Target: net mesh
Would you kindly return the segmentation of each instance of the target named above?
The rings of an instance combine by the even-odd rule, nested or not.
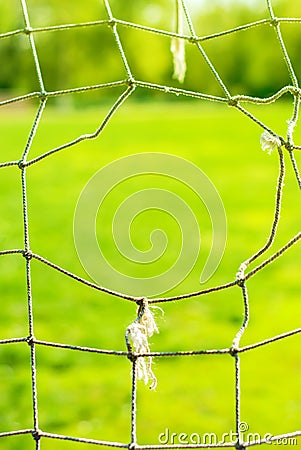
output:
[[[301,236],[300,232],[293,236],[279,249],[249,271],[249,265],[268,252],[275,239],[280,216],[285,168],[284,151],[288,152],[297,183],[301,189],[301,180],[295,157],[296,151],[300,150],[301,146],[294,143],[293,132],[298,119],[301,90],[281,32],[281,23],[301,23],[301,18],[279,18],[275,16],[271,1],[267,0],[267,18],[254,22],[240,25],[232,29],[200,37],[195,33],[192,17],[184,0],[179,0],[176,6],[182,10],[188,30],[188,34],[181,34],[125,21],[115,16],[111,9],[110,0],[103,0],[108,19],[91,22],[32,28],[27,0],[20,0],[25,24],[21,28],[0,34],[0,39],[22,35],[26,35],[29,41],[39,85],[38,91],[0,101],[1,106],[19,102],[33,98],[39,99],[39,106],[23,152],[19,160],[2,162],[0,167],[16,166],[21,172],[24,238],[24,248],[0,250],[0,255],[19,255],[25,258],[26,271],[28,312],[28,336],[1,340],[0,345],[26,343],[30,348],[33,425],[31,429],[20,429],[0,433],[0,438],[16,435],[27,434],[32,435],[38,450],[43,440],[61,440],[112,447],[149,449],[176,447],[172,445],[138,445],[136,435],[137,413],[137,366],[139,359],[153,357],[159,358],[202,355],[227,354],[232,357],[235,368],[235,438],[233,442],[216,444],[184,444],[176,446],[183,448],[218,447],[227,447],[244,448],[251,444],[243,441],[240,406],[241,399],[240,359],[242,354],[284,339],[301,332],[301,327],[246,346],[240,346],[240,340],[248,325],[249,315],[248,281],[266,266],[271,264],[300,240]],[[223,103],[235,109],[257,124],[265,134],[262,137],[262,146],[271,150],[276,146],[278,153],[279,171],[273,221],[267,243],[240,265],[236,278],[224,284],[177,296],[148,299],[143,299],[105,288],[72,273],[31,250],[28,223],[28,199],[26,181],[27,171],[42,160],[56,153],[76,145],[85,140],[97,138],[115,113],[131,96],[137,87],[161,91],[168,95],[173,94],[187,96],[206,101]],[[137,320],[143,313],[145,306],[160,304],[197,297],[238,286],[240,290],[244,308],[243,322],[229,348],[206,349],[202,350],[136,353],[127,341],[127,351],[118,351],[45,341],[35,338],[32,292],[31,264],[33,260],[63,274],[73,280],[89,287],[137,304],[139,310]],[[50,433],[39,428],[39,418],[36,357],[37,346],[42,346],[73,350],[79,353],[86,352],[128,358],[132,365],[131,402],[131,443],[105,441]],[[44,84],[43,75],[35,42],[36,34],[54,31],[103,26],[109,27],[115,41],[127,75],[126,79],[97,85],[88,85],[73,89],[47,91]],[[263,98],[241,95],[232,95],[202,46],[202,42],[262,26],[268,24],[273,26],[292,84],[283,87],[273,95]],[[223,97],[139,80],[134,77],[120,38],[120,29],[125,27],[141,30],[145,32],[178,40],[195,46],[205,61],[223,92]],[[28,159],[30,150],[48,100],[68,94],[104,89],[110,87],[120,87],[123,91],[95,132],[81,135],[32,159]],[[243,106],[248,103],[259,105],[272,103],[287,94],[292,97],[294,106],[292,116],[288,122],[287,136],[280,136]],[[261,444],[301,436],[301,431],[296,430],[266,439],[259,439],[251,445]]]

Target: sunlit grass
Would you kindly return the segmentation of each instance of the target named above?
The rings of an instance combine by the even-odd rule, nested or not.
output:
[[[162,152],[183,157],[197,165],[213,182],[220,194],[227,214],[228,232],[226,251],[219,268],[204,288],[233,280],[240,263],[266,242],[272,224],[278,167],[277,152],[268,157],[259,146],[260,128],[234,110],[223,106],[206,108],[192,102],[184,105],[167,104],[155,105],[131,104],[118,112],[99,138],[55,154],[30,167],[27,172],[30,240],[33,251],[79,275],[88,277],[79,261],[73,241],[73,215],[79,195],[91,176],[105,165],[121,157],[142,152]],[[37,347],[37,356],[40,427],[47,432],[130,442],[130,362],[125,358],[93,355],[70,351]],[[154,367],[158,380],[157,391],[151,392],[140,382],[138,392],[138,442],[157,444],[159,434],[167,428],[178,433],[228,432],[234,428],[234,360],[228,355],[176,358],[157,358]],[[135,317],[136,308],[134,304],[94,291],[33,260],[32,265],[32,287],[36,339],[120,350],[125,349],[124,335],[126,328]],[[300,359],[298,355],[299,335],[242,355],[242,419],[249,423],[250,431],[275,434],[299,429],[301,402],[299,383]],[[161,305],[165,313],[157,319],[161,334],[152,337],[151,349],[163,351],[229,347],[242,321],[243,305],[239,287],[193,299]],[[248,282],[251,308],[250,324],[243,338],[244,345],[299,327],[299,281],[298,268],[300,244]],[[0,346],[1,407],[0,432],[32,427],[29,348],[25,343]],[[19,255],[0,258],[1,311],[0,315],[1,339],[28,336],[24,259]],[[47,109],[29,156],[34,157],[83,133],[94,131],[106,113],[106,107],[97,110],[66,112]],[[1,206],[0,227],[0,249],[23,248],[23,236],[21,190],[19,168],[1,168],[0,177]],[[2,161],[20,159],[33,118],[33,111],[1,116]],[[275,251],[301,229],[298,187],[288,163],[288,178],[285,183],[284,204]],[[199,278],[210,243],[207,236],[210,224],[206,220],[203,224],[204,246],[195,267],[184,281],[164,295],[170,295],[200,289]],[[144,224],[142,217],[137,218],[133,239],[143,249],[148,247],[150,230],[156,228],[157,217],[155,212]],[[273,105],[264,118],[277,129],[283,128],[283,117],[290,117],[289,105]],[[33,444],[29,439],[15,437],[5,440],[5,449],[31,449]],[[42,450],[73,448],[77,445],[44,440]],[[202,219],[203,211],[187,193],[185,198],[191,201],[197,217]],[[148,186],[135,179],[132,189]],[[168,228],[169,220],[161,220],[167,231],[176,232],[175,228]],[[172,249],[165,263],[175,258]],[[106,252],[110,255],[110,242],[105,242]]]

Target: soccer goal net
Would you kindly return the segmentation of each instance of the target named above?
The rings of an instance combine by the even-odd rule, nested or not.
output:
[[[300,4],[282,1],[140,0],[95,0],[88,2],[45,0],[16,0],[0,5],[1,104],[1,177],[0,262],[1,307],[0,364],[0,444],[7,449],[55,449],[109,447],[148,450],[166,448],[242,448],[275,444],[295,446],[301,443],[300,350],[299,304],[300,192],[298,116],[301,92],[299,85]]]

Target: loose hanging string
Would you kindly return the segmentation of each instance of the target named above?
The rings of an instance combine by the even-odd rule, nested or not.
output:
[[[148,338],[152,336],[155,333],[159,333],[158,327],[157,327],[154,316],[150,308],[154,309],[154,308],[162,310],[161,308],[155,306],[149,307],[146,297],[139,306],[136,320],[128,326],[126,333],[126,341],[128,349],[132,351],[129,339],[130,338],[137,353],[145,354],[150,353]],[[152,370],[152,357],[140,356],[142,357],[138,357],[137,366],[137,379],[143,379],[146,385],[151,381],[150,389],[155,389],[157,384],[157,380]]]
[[[177,37],[173,37],[171,43],[171,51],[173,55],[173,65],[174,67],[173,78],[177,80],[181,83],[183,83],[185,78],[186,71],[185,48],[185,40]],[[184,13],[182,4],[180,0],[176,0],[176,33],[183,36],[184,22]]]

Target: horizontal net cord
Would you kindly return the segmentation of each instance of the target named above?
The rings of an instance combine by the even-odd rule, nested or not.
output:
[[[134,302],[142,301],[140,297],[138,298],[134,296],[124,294],[104,287],[98,285],[83,278],[76,275],[57,265],[49,261],[41,256],[37,254],[31,253],[29,257],[37,260],[54,269],[75,280],[89,287],[103,292],[110,295]]]
[[[273,343],[279,340],[283,340],[284,339],[295,335],[301,333],[301,328],[297,328],[297,329],[280,334],[264,340],[262,341],[257,342],[253,344],[243,346],[238,349],[238,353],[242,353],[247,351]]]
[[[17,436],[20,435],[24,435],[29,434],[33,435],[35,441],[40,440],[41,437],[46,438],[57,440],[63,440],[81,443],[92,444],[110,447],[119,448],[129,448],[130,445],[117,442],[106,441],[76,437],[69,436],[51,433],[45,432],[41,430],[27,429],[19,430],[7,432],[0,432],[0,438]]]
[[[297,96],[301,97],[301,89],[297,87],[293,86],[285,86],[277,91],[276,93],[268,97],[254,97],[246,95],[235,95],[231,98],[241,103],[263,104],[268,104],[273,103],[284,95],[288,93],[292,94],[293,96]]]
[[[22,337],[20,338],[16,338],[2,339],[0,340],[0,344],[6,344],[19,343],[26,342],[26,343],[28,342],[28,338],[26,337]]]
[[[120,356],[124,356],[128,357],[129,353],[128,351],[122,351],[114,350],[102,349],[84,346],[79,346],[67,344],[51,342],[37,339],[33,338],[35,339],[32,340],[34,344],[42,346],[50,347],[59,348],[78,351],[91,353],[95,353],[109,355]]]
[[[83,134],[73,140],[68,142],[45,153],[29,161],[24,163],[24,167],[30,166],[53,154],[63,150],[69,148],[86,140],[90,140],[96,139],[103,130],[111,118],[118,109],[123,103],[131,94],[133,91],[133,87],[129,86],[126,91],[124,91],[111,108],[99,127],[92,133]]]
[[[235,447],[235,443],[234,441],[232,442],[227,442],[216,444],[168,444],[156,445],[158,444],[150,445],[139,445],[135,446],[136,449],[143,450],[152,450],[167,449],[171,450],[172,449],[186,449],[211,448],[231,448]]]
[[[239,104],[238,96],[229,99],[190,91],[186,91],[178,88],[174,88],[135,80],[128,81],[122,80],[123,81],[89,87],[70,89],[70,90],[58,91],[51,93],[43,93],[42,105],[48,97],[66,94],[73,92],[83,92],[92,89],[98,89],[116,86],[120,86],[124,85],[128,86],[127,90],[121,94],[99,127],[94,132],[81,135],[71,141],[50,150],[27,162],[22,162],[24,167],[29,166],[57,152],[68,148],[88,139],[96,139],[107,124],[110,119],[122,104],[133,92],[136,87],[144,87],[174,94],[180,94],[197,98],[224,103],[228,103],[230,107],[235,107],[261,127],[272,135],[280,139],[283,145],[290,150],[291,157],[293,159],[292,150],[297,149],[301,149],[301,146],[292,145],[282,137],[275,134],[273,130],[267,126]],[[279,91],[274,95],[278,98],[288,92],[293,93],[290,91],[296,87],[288,87]],[[292,159],[295,173],[300,186],[301,186],[301,178],[295,160]],[[18,165],[19,161],[0,162],[0,168],[3,167]],[[14,98],[15,101],[24,100],[29,97],[23,96]],[[244,99],[252,103],[250,96]],[[273,102],[275,97],[269,97],[269,101]],[[7,100],[1,103],[3,105],[8,103]],[[298,96],[301,92],[300,89],[298,89]],[[37,97],[42,96],[38,92]],[[268,103],[267,99],[262,103]]]
[[[33,430],[31,429],[24,429],[22,430],[11,431],[5,432],[0,432],[0,438],[15,436],[21,435],[32,434],[33,432]]]
[[[131,82],[138,87],[147,88],[145,89],[156,90],[168,94],[183,95],[183,96],[212,101],[222,103],[227,103],[229,102],[228,98],[208,94],[179,88],[170,86],[162,85],[145,81],[137,80],[135,79]]]
[[[39,438],[44,437],[42,438],[47,438],[57,440],[62,440],[75,442],[80,443],[92,444],[100,446],[104,446],[118,448],[129,448],[129,444],[127,444],[116,442],[100,440],[86,438],[74,437],[65,435],[50,433],[39,430]]]
[[[68,350],[116,356],[124,356],[130,359],[132,356],[137,357],[166,357],[212,355],[222,355],[229,354],[232,356],[237,353],[243,353],[290,337],[301,333],[301,327],[293,330],[286,332],[280,334],[257,342],[240,347],[235,348],[231,347],[218,349],[184,350],[170,351],[151,351],[147,353],[134,352],[134,351],[111,350],[84,346],[67,344],[48,341],[37,339],[34,337],[25,337],[4,339],[0,340],[0,345],[4,345],[18,343],[25,343],[32,346],[34,344],[47,347],[59,348]]]
[[[39,255],[35,253],[31,252],[28,255],[25,250],[17,249],[7,250],[0,251],[0,256],[19,254],[25,257],[33,258],[79,282],[88,286],[94,289],[102,291],[108,294],[138,303],[141,301],[141,297],[137,297],[123,294],[100,286],[81,277],[67,270]],[[148,299],[149,304],[160,303],[191,298],[229,288],[239,285],[239,280],[235,280],[224,284],[204,289],[190,293],[167,297]],[[278,258],[301,239],[301,232],[299,232],[276,252],[245,275],[243,280],[247,280],[253,276],[259,271],[271,263]]]
[[[10,31],[4,33],[0,33],[0,39],[9,37],[20,34],[24,34],[27,35],[33,33],[39,33],[55,31],[63,31],[72,29],[93,27],[100,26],[109,26],[120,25],[129,28],[137,29],[143,31],[168,37],[174,37],[185,40],[188,42],[193,43],[205,41],[218,38],[230,34],[254,28],[263,25],[274,25],[284,23],[301,23],[301,18],[288,17],[274,17],[271,19],[262,19],[258,20],[222,31],[203,36],[198,36],[196,35],[192,37],[191,35],[179,34],[175,32],[148,26],[120,19],[113,17],[112,19],[108,19],[75,23],[71,23],[40,27],[27,27]]]
[[[13,166],[17,166],[19,165],[19,161],[10,161],[8,162],[0,163],[0,168],[10,167]]]
[[[24,250],[22,249],[13,249],[9,250],[1,250],[0,252],[0,256],[10,255],[19,254],[23,255],[24,254]]]
[[[183,350],[175,351],[167,351],[142,353],[138,352],[130,351],[117,351],[113,350],[101,349],[90,347],[77,346],[73,345],[44,341],[37,339],[32,339],[33,343],[43,346],[47,346],[57,348],[61,348],[71,350],[80,351],[110,355],[117,356],[124,356],[130,359],[133,357],[149,357],[147,356],[156,357],[187,356],[208,355],[212,355],[231,354],[231,348],[219,349],[189,350],[187,351]],[[18,340],[21,342],[27,342],[27,338],[23,339],[23,338]],[[2,342],[5,343],[10,343],[8,342]]]
[[[292,163],[299,186],[301,189],[301,179],[297,165],[291,150],[300,150],[301,146],[295,145],[285,141],[283,137],[276,135],[272,129],[267,126],[239,104],[239,99],[246,102],[255,103],[257,100],[251,101],[252,97],[236,96],[229,99],[180,89],[134,80],[129,81],[123,81],[90,87],[77,88],[61,91],[57,91],[49,94],[45,93],[42,94],[44,98],[66,94],[73,92],[82,92],[94,89],[98,89],[115,86],[130,85],[126,91],[119,97],[100,126],[95,132],[81,135],[73,140],[50,150],[27,162],[23,163],[24,167],[29,166],[57,152],[73,146],[87,139],[93,139],[97,138],[113,114],[128,96],[130,96],[136,87],[143,87],[170,93],[172,94],[189,96],[202,99],[224,103],[228,103],[230,107],[235,107],[248,117],[263,129],[278,138],[282,143],[290,152]],[[262,100],[262,103],[268,103],[273,101],[288,92],[295,96],[291,89],[297,90],[295,87],[285,87],[273,96]],[[41,93],[34,93],[34,95],[29,94],[26,96],[17,97],[10,101],[6,100],[0,103],[0,106],[17,101],[28,99],[34,96],[41,97]],[[0,162],[0,168],[19,165],[19,161]],[[301,92],[300,89],[298,89],[298,96]]]
[[[259,24],[270,22],[276,29],[278,38],[280,42],[283,54],[293,81],[294,86],[298,88],[298,84],[293,69],[286,51],[278,25],[282,21],[271,14],[271,20],[265,19],[262,21],[258,21],[239,27],[231,29],[226,33],[232,33],[241,29],[246,29]],[[114,29],[114,35],[127,71],[130,76],[131,76],[130,70],[122,48],[121,48],[118,34],[114,28],[117,23],[132,27],[133,24],[114,19],[111,12],[109,12],[110,20],[106,21],[87,22],[88,26],[99,24],[111,25]],[[198,48],[202,54],[221,87],[226,94],[227,99],[233,101],[233,100],[230,94],[215,70],[206,54],[199,45],[202,39],[195,36],[191,21],[189,25],[192,36],[188,36],[187,39],[196,43]],[[37,56],[33,39],[30,40],[32,48],[39,81],[41,86],[43,86],[41,75],[40,67],[37,60]],[[27,26],[24,30],[25,34],[30,34],[35,30],[30,27],[27,13],[25,5],[27,3],[23,3],[23,9],[25,12],[25,18]],[[150,29],[141,25],[142,29],[163,34],[163,30]],[[59,29],[63,29],[70,28],[71,24],[59,26]],[[49,31],[49,27],[41,27],[38,31]],[[292,18],[291,21],[299,21],[297,19]],[[254,121],[254,116],[248,114]],[[180,35],[176,35],[179,38],[184,37]],[[176,34],[173,33],[168,33],[172,36]],[[215,38],[220,34],[214,34]],[[258,124],[262,126],[262,124],[255,120]],[[188,22],[190,20],[186,13]],[[212,36],[207,36],[206,39],[208,39]],[[105,7],[109,8],[108,3]],[[84,23],[79,25],[84,26]],[[296,114],[296,107],[295,109],[295,116]]]
[[[23,101],[35,98],[40,98],[41,96],[41,92],[37,91],[33,92],[15,97],[10,98],[2,101],[0,102],[0,106],[4,106]]]
[[[232,448],[236,446],[236,441],[217,444],[176,444],[168,445],[170,444],[154,445],[141,445],[137,444],[133,447],[132,445],[119,442],[106,441],[93,439],[76,437],[60,434],[50,433],[39,430],[37,431],[30,429],[26,429],[9,432],[0,433],[0,437],[9,437],[29,434],[33,435],[35,439],[46,438],[56,440],[62,440],[108,447],[121,448],[127,448],[130,450],[151,450],[170,449],[168,450],[176,449],[219,448]],[[277,435],[267,439],[254,440],[253,442],[243,442],[242,445],[244,448],[248,447],[252,447],[256,445],[269,444],[273,442],[282,441],[289,438],[292,438],[301,436],[301,431],[290,432]]]
[[[7,99],[0,102],[0,106],[3,106],[23,101],[34,98],[41,99],[56,97],[69,94],[80,93],[84,93],[88,91],[91,91],[104,89],[117,87],[122,86],[128,86],[129,84],[128,78],[124,80],[117,81],[92,85],[78,87],[53,91],[45,91],[43,92],[37,91],[23,95]]]
[[[136,79],[125,79],[117,81],[93,85],[89,85],[85,86],[53,91],[46,91],[42,93],[38,91],[0,101],[0,106],[3,106],[35,98],[48,98],[77,93],[83,93],[88,91],[97,90],[122,86],[135,85],[138,87],[146,88],[160,91],[169,94],[181,95],[205,100],[214,101],[221,103],[227,103],[231,106],[235,107],[239,103],[264,104],[271,104],[289,92],[293,96],[301,97],[301,89],[294,86],[286,86],[280,89],[273,95],[266,97],[260,97],[244,95],[233,95],[230,100],[227,98],[175,87],[148,82]],[[300,148],[300,146],[293,146],[293,148]]]
[[[223,289],[229,288],[239,284],[239,280],[235,280],[235,281],[224,284],[219,286],[198,291],[192,293],[184,294],[178,296],[163,298],[149,299],[149,303],[161,303],[165,301],[170,301],[181,300],[186,298],[193,297]],[[301,237],[301,232],[299,232],[286,244],[282,247],[270,257],[256,267],[245,275],[244,280],[247,280],[253,276],[259,271],[271,263],[280,256],[291,247],[298,242]]]
[[[231,347],[227,348],[217,349],[209,349],[188,351],[184,351],[164,352],[166,351],[158,352],[151,351],[148,353],[134,353],[135,356],[141,357],[145,357],[149,356],[154,357],[184,356],[212,355],[220,355],[229,354],[233,356],[237,353],[244,353],[248,351],[252,350],[256,348],[271,344],[279,340],[282,340],[301,333],[301,328],[297,328],[297,329],[286,332],[280,334],[255,343],[236,348]]]
[[[35,259],[52,268],[85,285],[92,288],[106,293],[118,297],[138,303],[141,301],[141,297],[137,297],[123,294],[106,288],[98,285],[83,278],[61,267],[39,255],[31,252],[28,254],[22,250],[6,250],[4,251],[0,251],[0,256],[18,253],[22,254],[22,256]],[[209,293],[228,288],[233,286],[238,285],[238,281],[236,280],[225,284],[191,293],[179,296],[169,297],[154,299],[148,299],[148,303],[158,303],[170,301],[183,299]]]

